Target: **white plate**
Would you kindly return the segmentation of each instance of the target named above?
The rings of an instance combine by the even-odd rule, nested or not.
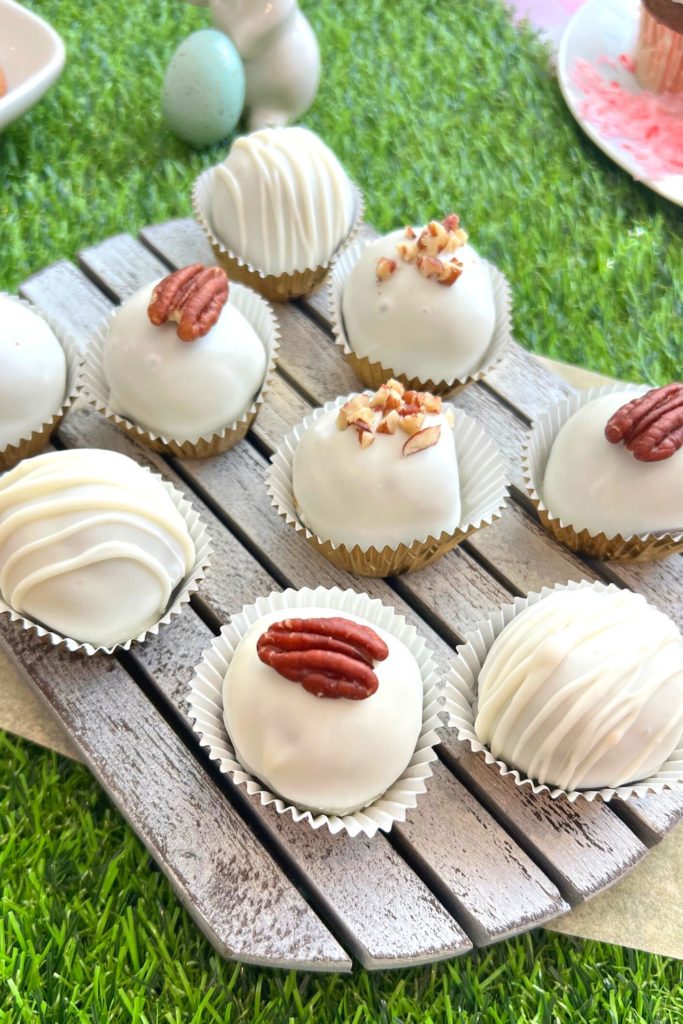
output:
[[[601,150],[627,172],[657,193],[679,205],[683,205],[683,175],[671,175],[654,180],[644,174],[640,165],[633,156],[622,148],[618,141],[604,138],[584,118],[578,109],[585,96],[571,80],[576,59],[584,59],[600,71],[599,58],[606,57],[616,60],[621,53],[633,53],[637,32],[641,0],[588,0],[576,13],[568,25],[562,38],[558,55],[558,77],[561,90],[571,112],[584,131]],[[630,91],[642,91],[633,74],[620,66],[608,70],[610,79],[615,79]]]
[[[7,80],[8,91],[0,100],[0,131],[35,104],[55,81],[63,68],[65,57],[64,45],[59,35],[42,19],[12,0],[0,0],[0,66]]]

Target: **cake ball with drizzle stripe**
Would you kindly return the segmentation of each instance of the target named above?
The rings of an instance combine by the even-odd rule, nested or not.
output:
[[[683,735],[683,639],[674,622],[632,591],[602,590],[582,587],[575,590],[559,589],[516,615],[494,641],[479,675],[476,735],[495,756],[540,783],[569,790],[613,788],[650,777],[664,764]]]
[[[64,636],[98,647],[110,647],[128,640],[154,625],[164,614],[177,587],[190,572],[195,560],[195,548],[186,523],[162,482],[127,456],[103,450],[83,449],[48,453],[23,462],[0,479],[0,592],[4,601],[20,614]]]

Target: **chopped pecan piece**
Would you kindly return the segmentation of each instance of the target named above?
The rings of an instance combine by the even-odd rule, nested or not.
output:
[[[174,272],[165,278],[154,288],[148,308],[148,318],[153,325],[159,326],[169,321],[178,323],[176,334],[182,341],[191,342],[207,334],[216,323],[228,298],[228,276],[220,267],[206,267],[199,262]]]
[[[319,697],[361,700],[370,696],[377,690],[378,680],[373,668],[374,661],[384,661],[389,655],[388,647],[373,629],[340,617],[312,619],[285,619],[270,625],[257,641],[257,653],[260,660],[274,669],[286,679],[299,683],[309,692]]]
[[[387,281],[395,272],[397,268],[397,264],[395,260],[384,257],[377,258],[376,267],[376,276],[378,281],[381,282]]]
[[[612,445],[622,442],[637,460],[649,462],[659,461],[672,457],[683,445],[683,383],[673,383],[664,387],[652,390],[620,407],[609,420],[605,428],[605,437]]]
[[[428,427],[418,431],[410,436],[403,445],[403,456],[409,456],[415,454],[436,444],[440,437],[441,427],[437,425]]]

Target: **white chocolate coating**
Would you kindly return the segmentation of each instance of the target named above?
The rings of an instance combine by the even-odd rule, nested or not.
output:
[[[143,287],[123,304],[112,321],[103,351],[103,368],[110,389],[109,404],[113,411],[162,436],[182,441],[192,441],[220,430],[246,413],[262,385],[266,373],[267,357],[262,341],[246,319],[228,299],[217,322],[206,335],[192,342],[182,342],[177,335],[175,322],[155,326],[148,320],[147,309],[157,281]]]
[[[47,323],[29,308],[6,296],[0,295],[0,449],[29,437],[58,412],[65,398],[66,382],[66,360],[62,346]]]
[[[313,133],[301,127],[267,128],[239,138],[233,144],[225,161],[214,170],[211,222],[217,238],[247,263],[268,276],[324,266],[349,233],[355,219],[355,196],[351,182],[333,152]]]
[[[405,457],[401,450],[409,435],[400,429],[394,434],[376,434],[373,445],[362,450],[355,427],[341,431],[336,427],[337,411],[331,410],[310,426],[302,436],[294,453],[292,465],[292,486],[300,517],[307,527],[320,538],[351,547],[358,544],[363,550],[406,544],[458,528],[461,514],[459,475],[453,430],[443,414],[427,414],[423,427],[441,425],[441,434],[436,445]]]
[[[623,444],[611,444],[605,439],[604,430],[611,415],[634,397],[633,393],[619,392],[595,399],[578,410],[559,430],[551,449],[540,494],[550,512],[578,530],[585,528],[595,534],[603,532],[609,537],[619,534],[626,536],[660,530],[675,530],[683,528],[683,448],[667,460],[649,463],[636,460]]]
[[[479,675],[479,705],[474,731],[496,757],[539,782],[569,790],[613,787],[644,779],[659,769],[679,743],[683,730],[683,640],[673,621],[631,591],[599,591],[585,588],[557,591],[517,615],[495,639]]]
[[[136,636],[162,618],[175,589],[194,566],[195,548],[184,521],[161,482],[126,456],[103,450],[85,449],[53,452],[24,461],[0,479],[0,592],[5,602],[21,614],[65,636],[106,648]]]
[[[485,265],[471,246],[465,244],[452,254],[465,267],[453,286],[447,287],[423,276],[414,264],[401,260],[396,251],[397,243],[406,241],[404,230],[400,229],[370,243],[362,252],[346,282],[342,299],[342,309],[346,334],[350,346],[357,355],[379,363],[397,373],[424,381],[434,381],[462,379],[479,367],[491,342],[495,325],[495,308],[490,276]],[[379,282],[376,276],[376,262],[381,256],[396,260],[396,270],[388,280]]]
[[[358,616],[325,608],[300,608],[269,613],[253,624],[240,642],[230,664],[223,688],[224,722],[243,767],[284,798],[305,809],[341,815],[368,805],[390,787],[406,768],[415,749],[422,722],[423,685],[418,664],[402,642],[376,626],[371,626],[390,648],[387,659],[374,665],[379,685],[374,694],[363,700],[319,698],[307,692],[300,684],[286,679],[258,659],[256,642],[269,624],[287,617],[306,618],[340,615],[353,621],[371,625]]]

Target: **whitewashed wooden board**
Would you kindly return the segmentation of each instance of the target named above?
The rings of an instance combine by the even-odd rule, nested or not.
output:
[[[313,406],[359,386],[330,337],[325,288],[307,302],[277,307],[282,331],[281,361],[273,389],[246,441],[227,454],[201,462],[178,462],[141,449],[83,403],[67,414],[55,442],[62,447],[92,446],[120,450],[159,471],[189,494],[209,525],[215,550],[211,571],[187,611],[157,636],[119,658],[84,658],[50,650],[2,620],[0,638],[74,740],[96,777],[149,849],[201,929],[223,955],[255,964],[347,972],[355,961],[371,970],[437,961],[536,927],[605,889],[630,870],[683,816],[683,790],[629,803],[567,805],[516,787],[447,736],[427,792],[405,823],[371,841],[315,832],[255,803],[216,770],[188,726],[185,697],[195,664],[221,624],[244,604],[278,587],[337,584],[361,588],[395,606],[422,631],[444,662],[469,628],[514,595],[567,579],[606,579],[638,590],[682,623],[681,558],[632,567],[592,563],[558,546],[536,521],[521,480],[520,449],[530,418],[569,389],[516,346],[485,383],[471,386],[455,402],[485,425],[503,449],[513,483],[513,499],[503,518],[421,573],[388,580],[355,580],[324,561],[273,512],[263,484],[268,457],[283,435]],[[138,240],[123,234],[80,253],[79,266],[63,261],[29,278],[19,291],[86,343],[97,320],[146,281],[194,260],[214,262],[202,234],[193,221],[179,220],[145,229]]]

